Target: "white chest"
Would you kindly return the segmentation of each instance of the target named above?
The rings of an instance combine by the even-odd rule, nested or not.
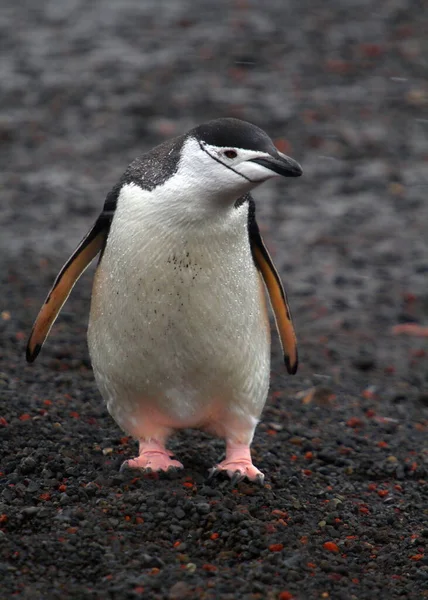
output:
[[[150,202],[144,202],[149,193],[140,190],[141,202],[119,202],[97,278],[95,293],[101,312],[111,311],[127,331],[150,327],[153,331],[166,325],[180,327],[181,333],[187,327],[192,330],[201,325],[200,336],[206,328],[218,327],[239,332],[246,320],[251,320],[260,303],[260,286],[258,274],[253,262],[247,230],[247,207],[231,208],[207,219],[189,222],[176,212],[168,215]]]
[[[252,258],[246,223],[248,207],[231,208],[215,219],[189,223],[178,214],[166,219],[164,210],[156,211],[150,202],[132,203],[119,201],[102,260],[95,277],[89,331],[89,345],[95,373],[104,396],[150,397],[161,403],[163,398],[169,409],[184,412],[194,412],[195,404],[212,401],[219,396],[251,401],[253,383],[261,386],[256,398],[266,395],[269,372],[269,333],[260,278]],[[140,192],[143,200],[149,192]]]

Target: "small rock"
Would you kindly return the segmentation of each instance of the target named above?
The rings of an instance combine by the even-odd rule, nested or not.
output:
[[[353,360],[353,366],[361,371],[368,371],[374,369],[376,366],[376,361],[374,356],[372,352],[364,348],[362,348],[359,352],[358,356]]]
[[[186,570],[190,573],[194,573],[196,570],[196,564],[189,562],[191,563],[187,563],[186,568]]]
[[[207,514],[210,512],[210,505],[207,503],[198,503],[196,506],[197,512],[202,515]]]
[[[32,473],[35,469],[37,463],[35,459],[30,456],[23,459],[20,464],[20,472],[24,474],[28,474]]]
[[[183,519],[185,517],[185,513],[182,508],[178,507],[173,511],[175,516],[179,519]]]
[[[189,586],[183,581],[179,581],[170,588],[169,592],[169,596],[168,596],[170,600],[180,600],[189,596],[190,590]]]
[[[425,406],[428,406],[428,389],[424,389],[426,390],[421,390],[421,391],[418,398],[419,402]]]
[[[39,507],[27,507],[22,510],[21,513],[22,516],[31,517],[35,516],[39,513],[40,509]]]
[[[144,552],[141,556],[141,566],[144,568],[154,568],[152,567],[160,568],[164,567],[165,563],[159,558],[154,556],[152,556]]]

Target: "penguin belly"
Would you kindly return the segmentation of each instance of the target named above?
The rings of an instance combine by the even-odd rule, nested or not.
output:
[[[159,432],[190,427],[204,429],[223,437],[228,437],[228,423],[245,421],[253,431],[265,403],[268,391],[270,370],[270,332],[263,285],[252,258],[246,223],[246,206],[231,209],[229,216],[197,226],[161,222],[149,215],[132,220],[123,207],[114,217],[105,250],[95,275],[88,332],[88,343],[95,377],[110,414],[122,429],[138,439],[156,437]]]

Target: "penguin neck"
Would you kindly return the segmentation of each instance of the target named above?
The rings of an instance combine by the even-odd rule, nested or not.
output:
[[[181,198],[179,193],[170,196],[163,185],[161,194],[147,191],[134,184],[130,184],[121,189],[110,232],[108,245],[114,244],[119,253],[137,253],[141,252],[145,255],[159,255],[188,244],[201,251],[205,248],[218,253],[241,251],[242,245],[248,243],[247,221],[248,217],[248,207],[245,202],[236,207],[232,205],[218,207],[215,211],[194,214],[189,211],[186,200]]]
[[[240,197],[234,195],[229,198],[224,198],[215,193],[211,197],[192,186],[192,182],[187,181],[187,185],[172,185],[170,181],[150,192],[133,183],[124,185],[119,195],[116,211],[122,220],[130,225],[134,223],[139,223],[143,226],[148,223],[155,224],[162,230],[181,228],[189,229],[202,228],[207,224],[222,226],[226,227],[235,221],[237,201]]]

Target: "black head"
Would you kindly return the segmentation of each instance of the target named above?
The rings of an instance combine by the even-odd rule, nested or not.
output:
[[[260,128],[248,122],[233,118],[220,118],[200,125],[190,131],[188,135],[194,138],[199,142],[201,149],[208,153],[213,158],[232,169],[236,164],[233,159],[241,162],[236,150],[249,151],[245,157],[247,162],[255,163],[277,174],[289,177],[297,177],[303,173],[299,163],[279,152],[266,132]],[[244,169],[237,169],[244,178],[246,174]],[[248,180],[252,181],[251,175]],[[217,153],[217,149],[222,151]]]
[[[268,153],[272,155],[276,155],[277,151],[270,137],[260,128],[248,122],[233,118],[220,118],[200,125],[190,132],[197,139],[207,144],[222,147],[231,147],[264,152]]]

